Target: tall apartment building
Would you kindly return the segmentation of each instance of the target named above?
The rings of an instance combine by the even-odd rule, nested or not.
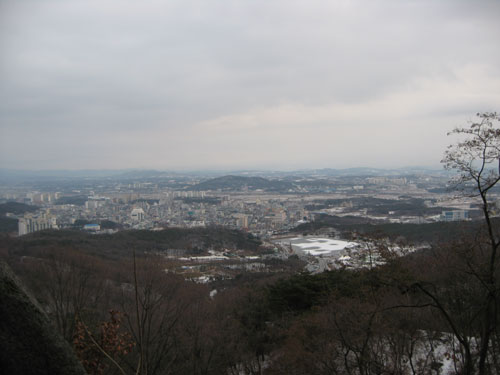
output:
[[[57,222],[55,217],[46,216],[45,214],[36,215],[28,214],[18,220],[18,235],[20,236],[42,230],[49,229],[57,229]]]
[[[244,214],[235,214],[234,216],[236,220],[236,226],[240,228],[244,228],[244,229],[248,228],[248,216]]]

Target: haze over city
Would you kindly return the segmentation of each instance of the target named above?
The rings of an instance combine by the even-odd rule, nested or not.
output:
[[[211,169],[254,168],[275,169],[426,166],[437,167],[450,140],[445,134],[457,126],[464,126],[479,112],[499,110],[500,96],[499,1],[490,1],[271,1],[84,1],[23,1],[3,0],[0,9],[0,168],[25,169],[100,169],[145,168],[168,169]]]

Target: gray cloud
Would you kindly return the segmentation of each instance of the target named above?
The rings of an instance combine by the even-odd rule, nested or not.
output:
[[[4,0],[0,6],[0,166],[15,168],[98,168],[136,167],[175,168],[263,167],[278,168],[369,165],[384,166],[438,163],[447,140],[445,134],[453,126],[464,123],[477,111],[498,110],[500,99],[500,52],[498,46],[500,4],[496,1],[371,1],[341,0],[333,2],[313,1],[116,1],[62,0],[28,1]]]

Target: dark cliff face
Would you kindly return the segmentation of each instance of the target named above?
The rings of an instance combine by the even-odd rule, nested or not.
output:
[[[84,375],[85,371],[75,356],[69,344],[61,337],[57,333],[50,323],[48,319],[34,299],[29,294],[7,265],[0,261],[0,369],[3,374],[33,374],[70,375],[75,374]]]

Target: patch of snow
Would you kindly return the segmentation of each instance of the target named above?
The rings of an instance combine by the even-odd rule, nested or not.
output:
[[[181,260],[188,261],[208,261],[225,260],[230,259],[226,256],[220,255],[209,255],[211,256],[206,256],[188,257],[184,257],[178,258]]]
[[[310,255],[317,256],[329,254],[358,246],[358,243],[339,240],[327,238],[311,237],[312,238],[306,238],[300,239],[302,241],[293,241],[298,239],[292,239],[291,242],[292,247],[295,247]]]

